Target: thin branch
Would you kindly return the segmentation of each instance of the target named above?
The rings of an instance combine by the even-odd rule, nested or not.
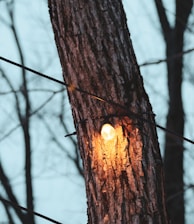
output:
[[[7,194],[10,200],[14,202],[12,203],[18,204],[18,202],[12,190],[12,188],[9,182],[9,180],[7,176],[4,171],[3,167],[2,166],[0,162],[0,179],[5,191]],[[23,224],[24,222],[24,216],[22,212],[21,211],[14,208],[16,213],[18,217],[21,221]]]
[[[168,36],[168,33],[171,32],[171,28],[166,14],[164,6],[162,0],[154,0],[155,2],[156,7],[158,14],[159,18],[162,28],[165,40],[167,40]]]
[[[30,113],[29,117],[33,116],[34,115],[44,107],[45,107],[45,105],[49,103],[53,98],[55,96],[56,92],[54,92],[47,100],[46,99],[44,103],[43,103],[37,108],[32,112]]]
[[[174,193],[171,197],[167,198],[167,202],[171,201],[172,200],[180,195],[181,195],[186,191],[189,189],[194,188],[194,185],[192,184],[188,185],[183,189],[185,190],[180,191],[175,194]]]
[[[1,68],[1,73],[3,78],[4,78],[8,85],[14,95],[16,104],[16,108],[18,116],[20,123],[22,123],[22,116],[20,107],[19,100],[17,93],[14,88],[10,80],[5,74]]]
[[[83,177],[83,169],[80,163],[81,160],[79,150],[77,146],[77,142],[75,140],[72,135],[68,135],[68,136],[72,142],[74,146],[75,155],[76,155],[74,159],[73,160],[75,165],[78,170],[79,174]],[[64,117],[65,113],[63,103],[65,99],[65,95],[63,94],[62,93],[61,104],[61,113],[59,117],[61,123],[66,133],[68,133],[68,130],[67,126],[64,121],[65,120]],[[76,133],[75,131],[74,133]]]
[[[52,139],[55,143],[62,151],[66,153],[67,157],[73,161],[78,170],[79,174],[83,177],[83,171],[78,161],[78,156],[80,155],[77,155],[78,151],[77,149],[74,150],[76,155],[76,157],[71,156],[71,155],[64,147],[57,138],[54,132],[50,127],[48,123],[46,121],[44,117],[45,116],[43,116],[39,113],[38,115],[41,120],[44,124],[48,131],[52,137]],[[77,144],[73,142],[74,144],[75,149],[77,146]]]
[[[33,116],[34,115],[38,112],[47,104],[51,101],[55,93],[56,94],[58,91],[54,93],[49,97],[49,98],[44,101],[46,102],[44,102],[37,108],[33,111],[31,113],[29,116]],[[0,142],[4,140],[9,136],[16,130],[17,130],[17,128],[21,127],[21,123],[20,123],[16,125],[11,129],[4,135],[0,138]]]
[[[160,59],[150,62],[145,62],[139,65],[139,67],[143,67],[152,65],[156,65],[162,63],[172,60],[174,60],[176,58],[182,57],[184,55],[190,53],[194,51],[194,48],[190,48],[192,49],[189,49],[174,55],[171,57],[169,57],[164,59]]]
[[[11,214],[9,209],[10,207],[11,206],[6,203],[2,201],[2,203],[5,209],[9,222],[9,224],[14,224],[14,222]],[[1,194],[0,196],[1,198]]]
[[[69,131],[67,127],[67,126],[64,121],[65,119],[64,120],[65,113],[65,109],[63,105],[65,99],[65,95],[63,94],[62,93],[61,104],[61,111],[60,109],[61,113],[59,116],[60,123],[61,123],[66,133],[69,133]],[[77,145],[77,143],[73,137],[72,138],[72,134],[68,135],[69,139],[70,138],[74,145]],[[75,131],[74,133],[76,133]]]
[[[65,135],[64,137],[70,137],[77,134],[76,130],[75,132],[70,133]]]
[[[0,138],[0,142],[1,142],[11,135],[14,131],[16,131],[20,126],[21,128],[21,124],[20,123],[16,125],[12,128],[5,134]]]

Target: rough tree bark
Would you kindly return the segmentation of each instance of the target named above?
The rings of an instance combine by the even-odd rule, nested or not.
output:
[[[171,59],[167,61],[168,84],[169,96],[169,109],[168,111],[166,128],[175,132],[182,136],[183,136],[184,132],[184,114],[181,90],[183,71],[183,57],[180,53],[183,51],[184,43],[184,32],[187,26],[187,22],[193,5],[193,0],[184,1],[180,0],[176,0],[176,18],[174,27],[171,27],[166,14],[163,4],[162,0],[155,0],[155,2],[161,25],[162,31],[166,46],[166,57]],[[166,133],[165,142],[164,170],[165,172],[165,185],[167,200],[167,208],[172,224],[184,224],[184,215],[185,211],[184,200],[184,183],[183,156],[184,148],[183,141],[172,136]],[[178,53],[180,57],[175,57]]]
[[[88,207],[88,223],[92,224],[121,223],[152,223],[163,224],[168,223],[165,206],[163,186],[163,175],[161,159],[155,126],[154,117],[148,98],[145,92],[126,24],[126,18],[120,0],[57,0],[49,0],[50,14],[63,72],[65,82],[68,87],[68,92],[73,114],[81,156],[83,161]],[[108,140],[101,131],[104,123],[111,124],[112,135]]]

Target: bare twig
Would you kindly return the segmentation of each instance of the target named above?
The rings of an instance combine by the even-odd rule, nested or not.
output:
[[[185,53],[186,54],[190,53],[194,51],[194,48],[189,49],[187,50],[174,55],[173,56],[168,58],[155,60],[150,62],[145,62],[139,65],[139,67],[143,67],[152,65],[156,65],[162,63],[172,60],[176,58],[182,57]]]

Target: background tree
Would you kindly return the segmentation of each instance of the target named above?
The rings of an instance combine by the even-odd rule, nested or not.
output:
[[[142,81],[136,61],[126,24],[126,20],[121,1],[56,1],[50,0],[49,3],[51,19],[63,71],[65,82],[68,87],[68,93],[71,105],[81,154],[83,162],[88,208],[88,223],[168,223],[163,190],[163,179],[162,164],[158,145],[153,114],[146,94],[144,90]],[[106,122],[110,127],[112,136],[104,136],[104,132],[110,132],[103,129]]]
[[[20,85],[21,92],[21,97],[19,97],[13,86],[11,81],[7,75],[2,71],[2,75],[13,94],[15,99],[15,103],[16,111],[23,135],[25,152],[25,172],[26,192],[26,202],[27,206],[30,210],[34,210],[33,192],[32,183],[32,178],[31,153],[32,149],[31,148],[30,127],[30,123],[31,105],[28,88],[26,73],[26,69],[21,69],[22,77],[22,82]],[[21,65],[24,65],[24,57],[18,35],[15,25],[14,14],[14,8],[13,1],[7,3],[7,8],[10,19],[10,24],[8,25],[12,32],[16,46],[17,50],[18,50],[19,58]],[[12,201],[13,190],[12,192],[11,186],[7,178],[2,166],[1,167],[1,173],[0,178],[7,194]],[[22,212],[19,214],[16,210],[16,213],[23,223],[27,222],[30,224],[34,224],[34,219],[33,214],[27,212],[27,214],[22,214]],[[21,107],[21,101],[24,103],[22,111]],[[14,200],[15,204],[18,201]]]
[[[166,128],[182,136],[183,136],[184,132],[184,113],[181,89],[183,77],[183,57],[182,53],[184,49],[184,34],[186,29],[188,29],[187,25],[188,19],[192,9],[193,5],[193,0],[189,0],[185,2],[180,0],[176,0],[175,7],[175,18],[174,25],[170,25],[162,0],[155,0],[157,10],[161,25],[163,35],[166,47],[167,68],[168,80],[169,103],[169,107],[168,111]],[[177,138],[167,133],[166,132],[165,143],[164,168],[165,170],[165,184],[167,199],[167,206],[170,216],[172,223],[177,224],[183,224],[185,219],[184,186],[184,176],[183,161],[184,147],[183,140]]]
[[[32,212],[28,212],[28,210],[33,211],[36,210],[34,206],[34,199],[36,196],[34,193],[33,183],[35,182],[34,177],[37,172],[34,166],[34,152],[37,147],[33,142],[37,137],[34,133],[33,128],[31,128],[31,124],[37,126],[40,122],[42,125],[41,130],[45,133],[47,133],[47,140],[58,147],[62,152],[74,165],[78,173],[82,175],[82,168],[76,142],[74,137],[69,136],[68,140],[71,147],[71,152],[69,151],[67,146],[62,144],[55,132],[52,129],[45,114],[45,107],[58,95],[58,110],[55,108],[50,111],[50,114],[54,113],[56,118],[63,128],[63,132],[62,136],[69,133],[69,127],[64,123],[66,94],[64,92],[64,86],[59,86],[54,89],[48,86],[46,87],[43,80],[37,83],[37,80],[30,78],[27,70],[21,67],[21,69],[10,69],[10,66],[6,67],[5,64],[1,63],[0,71],[1,93],[0,91],[1,101],[1,128],[1,134],[0,141],[1,145],[0,170],[0,180],[1,186],[0,199],[4,207],[9,223],[13,223],[34,224],[36,221]],[[7,15],[2,14],[0,18],[1,25],[6,27],[10,35],[13,39],[8,48],[13,55],[17,55],[17,60],[23,67],[29,59],[24,57],[26,54],[23,40],[20,36],[21,26],[17,27],[18,16],[17,1],[13,1],[0,2],[1,11],[3,11]],[[11,143],[11,136],[13,133],[23,144],[15,144],[11,149],[6,147],[7,154],[18,162],[18,164],[12,172],[7,171],[9,160],[10,159],[4,160],[2,142],[9,138]],[[22,193],[19,193],[15,190],[20,183],[14,181],[12,177],[13,174],[18,169],[23,183]],[[22,205],[28,209],[25,213],[17,207],[7,204],[7,199],[16,205]],[[17,152],[17,156],[13,156],[13,147]],[[39,101],[36,100],[39,92],[42,97],[38,97]],[[1,211],[0,224],[3,219]],[[13,50],[11,47],[12,43],[14,45]],[[24,152],[19,150],[24,148]],[[10,101],[10,105],[6,104]],[[18,72],[18,78],[16,75]],[[22,196],[24,196],[22,201]]]

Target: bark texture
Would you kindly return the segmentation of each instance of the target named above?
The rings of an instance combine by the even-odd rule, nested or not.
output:
[[[83,161],[88,207],[88,224],[125,223],[137,224],[142,223],[154,223],[163,224],[168,223],[165,206],[163,186],[163,176],[161,159],[154,122],[154,118],[148,98],[143,87],[142,79],[140,75],[126,23],[126,19],[121,2],[117,0],[94,0],[49,0],[50,15],[63,72],[64,79],[67,86],[75,124],[81,156]],[[102,137],[101,130],[103,123],[108,123],[112,125],[114,134],[112,138],[108,140]]]
[[[184,1],[176,0],[176,18],[174,27],[171,27],[166,14],[163,4],[162,0],[155,0],[156,5],[162,29],[162,31],[166,46],[166,56],[169,60],[167,62],[168,85],[169,95],[169,111],[168,111],[166,128],[177,133],[182,137],[184,133],[184,113],[181,90],[182,83],[183,69],[183,57],[181,53],[184,47],[184,32],[187,27],[187,23],[193,4],[193,0]],[[184,153],[184,149],[183,140],[178,139],[172,135],[166,134],[165,143],[165,155],[164,160],[165,180],[165,184],[167,199],[167,208],[172,224],[184,224],[185,220],[184,219],[185,208],[184,201],[184,171],[183,167]],[[178,55],[179,53],[179,57],[175,57]]]

